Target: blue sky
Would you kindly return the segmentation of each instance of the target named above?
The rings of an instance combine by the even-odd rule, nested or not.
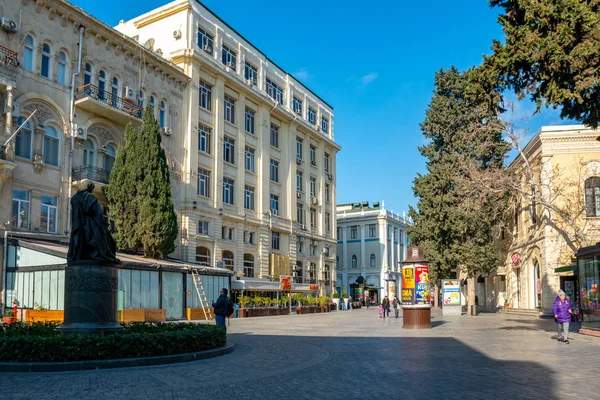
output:
[[[338,203],[384,200],[387,208],[400,212],[417,203],[412,192],[412,181],[418,172],[425,173],[425,162],[416,148],[424,142],[419,126],[432,94],[434,72],[454,65],[460,69],[466,69],[481,62],[483,54],[489,53],[492,38],[501,38],[501,30],[496,21],[499,10],[489,8],[487,0],[434,0],[414,2],[374,0],[370,1],[312,0],[276,2],[269,0],[206,0],[202,2],[283,68],[294,75],[335,108],[335,139],[343,147],[337,158],[337,187]],[[163,0],[153,0],[124,2],[115,0],[72,0],[76,5],[112,26],[167,3]],[[563,124],[555,110],[547,110],[528,121],[531,132],[546,124]],[[531,103],[523,102],[517,106],[517,116],[530,115],[535,108]]]

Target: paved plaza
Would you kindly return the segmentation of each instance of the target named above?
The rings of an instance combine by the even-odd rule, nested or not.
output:
[[[231,320],[229,339],[235,343],[236,349],[232,354],[213,359],[163,366],[55,373],[0,373],[4,384],[0,390],[0,398],[21,399],[219,399],[325,399],[329,400],[404,399],[599,399],[600,339],[573,334],[570,346],[551,339],[556,335],[554,321],[543,321],[496,314],[482,314],[476,317],[444,317],[436,310],[433,315],[433,329],[424,331],[401,330],[402,319],[379,319],[375,308],[333,313],[242,319]]]

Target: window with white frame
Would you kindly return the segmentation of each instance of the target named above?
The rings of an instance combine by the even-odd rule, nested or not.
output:
[[[315,125],[316,123],[316,111],[312,108],[309,107],[308,112],[308,120],[311,125]]]
[[[370,267],[376,267],[376,258],[375,254],[371,254],[370,257]]]
[[[271,159],[270,162],[270,180],[274,182],[279,182],[279,176],[278,172],[279,168],[279,162],[275,160]]]
[[[233,164],[235,164],[235,140],[231,138],[227,137],[224,137],[224,161]]]
[[[600,177],[591,177],[586,179],[584,183],[585,191],[586,217],[600,217]]]
[[[84,70],[84,85],[92,84],[93,80],[93,65],[89,63],[85,63]]]
[[[277,125],[271,124],[270,129],[270,145],[276,148],[279,148],[279,128]]]
[[[199,151],[207,154],[211,154],[211,128],[205,126],[199,123],[198,130],[198,147]]]
[[[118,101],[118,97],[120,96],[120,85],[119,80],[117,77],[113,77],[112,81],[111,90],[111,105],[114,107],[120,107],[120,105]],[[156,117],[156,110],[154,110],[155,114],[155,119]]]
[[[197,246],[196,249],[196,262],[202,265],[206,266],[210,266],[210,251],[208,248],[201,246]]]
[[[297,261],[295,266],[294,267],[293,274],[294,282],[297,283],[303,283],[303,265],[301,261]],[[302,254],[301,247],[304,244],[301,242],[299,242],[298,252]]]
[[[29,71],[33,71],[34,67],[34,57],[36,49],[35,39],[31,35],[27,35],[24,40],[23,61],[23,68]]]
[[[297,221],[299,224],[304,225],[305,223],[305,219],[304,208],[303,204],[298,202],[297,205]]]
[[[199,83],[199,106],[204,109],[211,111],[212,109],[212,86],[204,81],[200,80]]]
[[[100,70],[98,76],[98,99],[100,100],[104,100],[106,96],[105,92],[106,90],[107,80],[107,76],[106,71],[102,70]]]
[[[297,137],[296,140],[296,155],[298,159],[302,159],[303,157],[303,141],[301,138]]]
[[[200,220],[198,221],[198,225],[197,234],[200,235],[205,236],[209,236],[209,221],[204,220]]]
[[[328,234],[331,232],[331,214],[328,212],[326,212],[325,215],[325,229]]]
[[[310,224],[311,228],[316,228],[317,222],[317,213],[315,208],[311,208],[310,211]]]
[[[163,128],[167,126],[167,114],[168,116],[167,109],[167,105],[166,101],[162,100],[160,103],[159,118],[159,124],[161,128]]]
[[[116,150],[114,146],[112,145],[107,145],[106,147],[106,151],[104,155],[104,168],[108,174],[110,174],[113,168],[116,157]]]
[[[255,132],[255,112],[247,108],[246,107],[245,114],[245,131],[249,133],[254,134]]]
[[[225,121],[232,123],[232,124],[235,123],[235,100],[225,95],[224,100],[224,115]]]
[[[327,153],[325,153],[324,158],[324,169],[325,173],[330,173],[330,155]]]
[[[212,55],[213,53],[214,43],[214,39],[213,35],[212,35],[205,30],[199,27],[198,30],[198,35],[197,42],[199,47],[208,53]]]
[[[57,131],[54,127],[50,126],[46,126],[44,134],[43,145],[43,152],[44,162],[49,165],[55,166],[59,166],[59,136]]]
[[[316,195],[316,177],[311,176],[309,182],[310,196],[315,197]]]
[[[250,172],[255,172],[255,151],[252,147],[246,146],[245,149],[245,169]]]
[[[61,50],[58,54],[57,69],[57,83],[62,84],[60,85],[65,85],[67,80],[67,56],[66,52]]]
[[[272,232],[271,235],[271,248],[275,250],[279,250],[280,248],[280,233],[278,232]]]
[[[52,60],[52,47],[48,43],[44,43],[42,46],[41,64],[40,69],[40,75],[46,78],[50,79],[52,71],[51,72]]]
[[[19,126],[23,125],[22,128],[17,135],[15,139],[15,155],[22,158],[31,159],[32,141],[32,131],[31,122],[29,121],[25,124],[26,117],[20,116],[18,120],[18,124]]]
[[[13,227],[23,229],[29,229],[30,199],[30,192],[25,190],[13,188],[12,211],[12,220],[11,222]]]
[[[234,228],[231,228],[226,226],[222,226],[222,239],[226,240],[233,241],[235,236],[234,233]]]
[[[46,195],[41,195],[40,231],[54,234],[57,233],[58,227],[57,228],[58,223],[57,214],[58,210],[57,205],[57,197],[53,196]]]
[[[302,192],[303,190],[303,175],[302,171],[296,171],[296,178],[297,190]]]
[[[254,264],[254,256],[250,254],[244,254],[243,266],[243,270],[244,274],[245,277],[254,278]]]
[[[154,117],[155,120],[157,115],[156,102],[156,98],[154,95],[150,95],[149,104]]]
[[[283,89],[281,88],[276,84],[268,78],[266,78],[266,91],[269,96],[270,97],[277,102],[282,105],[283,105],[284,100],[283,95]]]
[[[373,238],[377,237],[377,233],[378,229],[377,228],[377,224],[370,224],[368,228],[368,232],[369,238]]]
[[[230,68],[234,71],[236,71],[236,53],[226,45],[222,45],[222,63]]]
[[[310,161],[311,165],[316,166],[316,149],[315,147],[311,145],[310,148]]]
[[[351,226],[350,230],[351,236],[350,234],[350,239],[355,240],[353,239],[358,239],[358,226]]]
[[[95,144],[92,140],[88,138],[85,142],[84,147],[84,165],[90,167],[95,167],[96,163],[96,148]]]
[[[244,231],[243,234],[243,242],[246,244],[251,244],[251,245],[255,244],[255,233],[250,231]]]
[[[270,209],[272,214],[275,215],[279,215],[279,196],[272,194],[270,194]]]
[[[326,183],[325,186],[325,199],[326,203],[330,203],[331,201],[331,188],[329,183]]]
[[[316,265],[315,263],[311,263],[309,264],[308,273],[308,277],[309,283],[314,284],[318,283],[317,282]]]
[[[351,268],[356,269],[357,267],[357,256],[355,255],[353,255],[351,261]]]
[[[223,202],[227,204],[233,205],[234,203],[234,180],[229,178],[223,178]]]
[[[257,68],[253,65],[246,61],[244,67],[244,75],[246,80],[249,80],[255,87],[257,84],[257,76],[258,78]]]
[[[302,114],[303,104],[301,100],[296,97],[293,97],[293,103],[292,101],[293,110],[295,113],[301,116],[302,116]]]
[[[255,208],[254,194],[255,190],[253,186],[245,185],[244,194],[244,208],[250,210],[254,210]]]
[[[225,268],[226,268],[232,271],[234,270],[234,257],[233,252],[227,250],[223,250],[222,255],[222,260]]]
[[[328,133],[328,129],[329,122],[327,118],[323,117],[322,116],[321,125],[321,129],[324,133]]]
[[[201,196],[206,197],[210,197],[210,171],[200,168],[198,170],[198,195]]]

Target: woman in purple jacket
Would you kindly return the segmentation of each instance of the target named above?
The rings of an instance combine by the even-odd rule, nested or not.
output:
[[[558,341],[569,345],[568,337],[569,331],[569,326],[571,319],[572,310],[571,309],[571,303],[570,299],[566,298],[566,294],[563,290],[559,290],[553,308],[554,318],[557,323],[558,335]]]

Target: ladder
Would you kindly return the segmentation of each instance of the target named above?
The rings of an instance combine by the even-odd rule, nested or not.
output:
[[[200,303],[202,309],[206,320],[212,320],[213,318],[208,302],[200,275],[192,268],[192,275],[194,284]]]

